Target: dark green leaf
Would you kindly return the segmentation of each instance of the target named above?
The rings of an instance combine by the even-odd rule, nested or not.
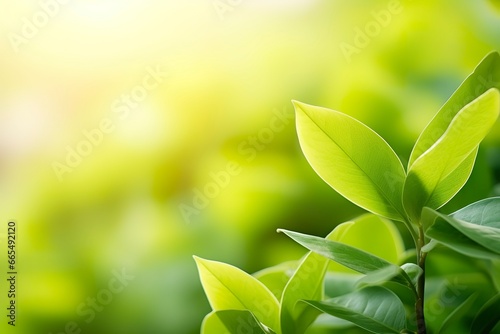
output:
[[[500,294],[497,294],[486,303],[480,310],[476,316],[473,322],[471,329],[471,333],[487,333],[494,328],[496,324],[500,321]]]
[[[445,333],[446,330],[451,326],[460,321],[463,317],[467,315],[477,297],[477,294],[472,294],[459,306],[451,313],[448,316],[442,324],[440,328],[438,329],[437,334]]]

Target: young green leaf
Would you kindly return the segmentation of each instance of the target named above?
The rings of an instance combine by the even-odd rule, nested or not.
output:
[[[413,263],[406,263],[401,266],[401,267],[405,272],[410,279],[414,286],[415,286],[416,288],[419,277],[423,274],[423,271],[421,267]]]
[[[453,181],[452,175],[457,178],[453,173],[465,161],[475,152],[479,144],[489,131],[497,119],[500,111],[500,93],[497,89],[492,88],[464,107],[453,119],[448,128],[435,144],[426,151],[411,165],[404,185],[403,196],[403,202],[407,213],[413,221],[419,222],[422,210],[425,205],[436,210],[448,201],[459,191],[463,184]]]
[[[207,315],[204,320],[201,327],[201,334],[233,334],[237,333],[254,334],[273,334],[274,332],[260,323],[250,311],[242,310],[222,310],[212,312]]]
[[[498,253],[493,250],[497,247],[498,234],[500,230],[492,227],[477,225],[461,221],[449,216],[440,213],[430,208],[424,208],[423,213],[423,217],[424,227],[426,235],[454,250],[468,256],[486,259],[498,258]],[[475,239],[471,238],[473,234]]]
[[[498,311],[500,308],[500,294],[497,294],[486,303],[480,310],[473,321],[471,329],[471,333],[489,333],[495,326],[500,320],[500,312]]]
[[[401,333],[405,328],[406,318],[404,305],[394,293],[384,287],[371,286],[340,297],[334,298],[323,302],[319,301],[305,301],[309,304],[315,307],[320,311],[351,322],[356,325],[364,329],[374,333]]]
[[[237,268],[220,262],[212,261],[194,257],[198,268],[202,284],[210,304],[214,311],[227,310],[248,310],[252,312],[260,322],[274,330],[276,332],[280,332],[279,327],[279,303],[275,296],[257,279]]]
[[[414,146],[409,161],[408,170],[412,166],[415,161],[425,152],[435,144],[441,136],[445,133],[454,117],[468,104],[491,88],[496,88],[500,90],[500,54],[495,51],[487,55],[478,65],[471,75],[470,74],[442,107],[422,132]],[[462,168],[466,170],[472,168],[473,161],[467,161]],[[460,182],[456,178],[455,182]]]
[[[362,123],[351,117],[339,112],[294,101],[297,118],[297,130],[300,144],[304,154],[312,167],[324,181],[339,193],[350,201],[367,210],[385,217],[397,220],[404,220],[404,212],[401,199],[405,173],[404,169],[398,157],[389,145],[378,134]]]

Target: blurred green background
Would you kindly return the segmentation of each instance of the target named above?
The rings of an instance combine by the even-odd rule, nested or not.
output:
[[[1,245],[5,245],[6,222],[14,218],[18,225],[18,324],[14,329],[0,322],[2,333],[63,333],[69,322],[75,322],[83,333],[198,334],[202,318],[210,309],[202,290],[192,255],[231,263],[249,272],[302,256],[304,250],[276,231],[277,227],[325,236],[334,226],[363,213],[320,181],[301,154],[294,128],[292,99],[339,110],[357,118],[381,134],[391,144],[405,165],[418,134],[476,64],[491,50],[500,50],[500,10],[498,1],[405,0],[393,1],[354,0],[350,1],[284,0],[199,1],[77,0],[63,4],[53,0],[11,2],[0,0],[0,197]],[[442,211],[447,212],[484,197],[500,193],[500,126],[496,126],[483,144],[470,182]],[[116,272],[124,270],[134,278],[90,319],[81,312],[91,298],[102,296]],[[164,74],[155,88],[141,90],[145,78],[158,69]],[[69,150],[80,150],[85,154],[64,169]],[[5,309],[7,285],[4,278],[0,282],[1,309]],[[6,271],[6,246],[0,250],[0,273]],[[96,134],[104,119],[113,130]],[[94,133],[94,143],[85,144],[87,133]],[[214,175],[222,185],[214,186]]]

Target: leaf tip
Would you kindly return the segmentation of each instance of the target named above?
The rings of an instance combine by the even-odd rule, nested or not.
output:
[[[205,259],[199,257],[195,255],[193,255],[193,258],[197,265],[199,265],[206,260],[203,260]]]
[[[296,100],[292,100],[292,103],[296,112],[300,110],[301,111],[303,111],[305,106],[306,106],[306,104],[302,102]]]

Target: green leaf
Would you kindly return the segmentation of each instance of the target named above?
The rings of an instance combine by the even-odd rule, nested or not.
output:
[[[400,274],[400,269],[396,266],[389,266],[369,273],[358,280],[357,285],[358,287],[374,285],[378,285],[387,281]]]
[[[310,250],[318,254],[360,273],[366,274],[391,267],[400,273],[394,277],[394,281],[405,286],[412,284],[411,280],[401,268],[379,257],[343,243],[338,242],[290,231],[280,229],[279,231],[284,233],[298,243]]]
[[[286,285],[296,270],[298,265],[298,261],[289,261],[272,267],[261,270],[253,274],[253,276],[263,283],[273,294],[280,301],[284,290]]]
[[[204,334],[237,334],[241,333],[250,334],[269,334],[274,333],[273,331],[259,323],[255,316],[250,311],[242,310],[223,310],[209,313],[205,318],[202,324],[201,333]]]
[[[444,333],[451,326],[455,324],[460,321],[463,317],[467,315],[477,297],[477,294],[472,294],[461,304],[450,313],[446,319],[445,319],[436,333],[439,334]]]
[[[398,264],[401,258],[404,254],[404,243],[398,230],[391,221],[385,219],[373,214],[366,214],[349,221],[341,224],[336,227],[332,233],[331,241],[338,241],[379,257],[394,264]],[[352,272],[351,270],[336,263],[331,263],[328,269],[338,272]]]
[[[500,56],[498,52],[490,52],[478,65],[471,75],[470,74],[442,107],[422,132],[417,141],[411,153],[408,167],[410,168],[421,155],[433,146],[446,131],[454,117],[468,104],[491,88],[495,88],[500,89]]]
[[[500,197],[494,197],[490,198],[484,199],[469,205],[459,210],[451,215],[455,218],[467,222],[478,225],[488,226],[500,229]]]
[[[323,282],[329,260],[313,252],[309,252],[302,261],[294,274],[289,281],[285,288],[281,302],[280,319],[281,317],[281,328],[283,333],[303,333],[309,327],[319,314],[317,310],[304,303],[297,303],[303,299],[315,299],[320,300],[323,298],[324,288]]]
[[[393,264],[381,258],[346,244],[300,233],[280,229],[279,232],[282,232],[298,243],[310,250],[327,258],[343,265],[358,272],[365,274],[388,267],[393,266],[398,267]]]
[[[418,280],[418,279],[423,273],[423,271],[421,267],[413,263],[406,263],[401,266],[401,268],[405,271],[407,275],[410,279],[412,283],[416,288]]]
[[[470,103],[457,113],[442,136],[425,152],[417,158],[410,168],[404,185],[403,196],[403,201],[406,211],[412,220],[416,222],[420,221],[421,212],[424,206],[436,209],[442,206],[456,194],[467,180],[470,172],[463,173],[469,169],[463,169],[462,162],[471,160],[471,155],[475,153],[479,144],[487,134],[496,121],[500,110],[500,93],[497,89],[492,88]],[[455,170],[460,170],[462,174],[457,176]]]
[[[385,140],[367,126],[355,119],[340,112],[293,101],[297,117],[297,130],[300,144],[304,154],[312,167],[324,181],[343,196],[360,207],[377,214],[394,220],[404,220],[404,211],[401,199],[405,173],[404,169],[398,157]]]
[[[382,287],[373,286],[339,297],[322,302],[318,301],[305,301],[321,311],[342,319],[347,320],[364,329],[374,333],[400,333],[405,327],[406,319],[404,306],[397,296],[389,290]]]
[[[280,316],[281,320],[281,329],[283,333],[303,333],[312,324],[319,314],[318,310],[305,303],[297,303],[301,300],[308,299],[322,300],[324,295],[324,278],[330,261],[326,258],[313,252],[309,252],[304,258],[295,272],[287,284],[285,288],[281,302]],[[325,239],[332,240],[336,238],[335,229]]]
[[[211,306],[214,311],[227,310],[248,310],[252,312],[260,322],[274,330],[275,332],[279,332],[279,304],[276,298],[262,283],[252,276],[233,266],[223,263],[194,257],[199,271],[201,281],[205,292]]]
[[[461,221],[449,216],[440,213],[430,208],[424,208],[423,213],[423,218],[425,233],[428,237],[432,238],[438,242],[456,251],[468,256],[486,259],[490,259],[499,257],[490,248],[495,246],[495,234],[482,234],[480,228],[488,228],[492,232],[490,227],[483,227]],[[469,234],[473,234],[477,240],[472,239]],[[491,247],[484,247],[485,244]],[[461,229],[456,229],[458,225]]]
[[[473,321],[471,329],[471,333],[489,333],[495,326],[500,320],[500,311],[499,313],[500,305],[500,294],[497,294],[486,303],[480,310]]]
[[[356,290],[356,284],[362,275],[358,273],[354,274],[339,273],[327,271],[325,278],[325,295],[329,298],[333,298],[341,296],[352,292]]]

